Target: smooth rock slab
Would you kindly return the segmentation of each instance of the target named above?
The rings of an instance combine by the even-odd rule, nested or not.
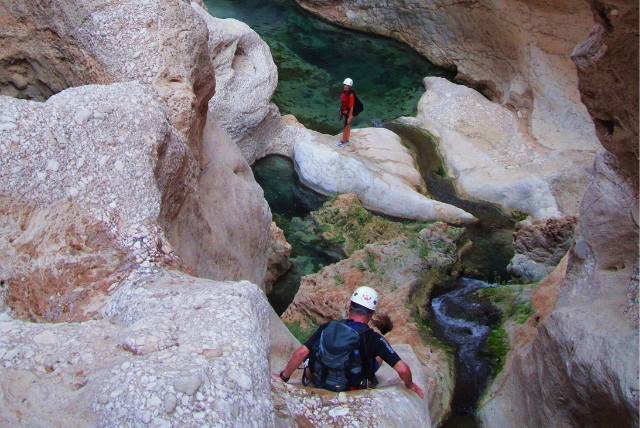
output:
[[[379,128],[352,131],[350,148],[336,148],[333,143],[337,141],[335,137],[331,137],[308,130],[305,138],[299,139],[294,143],[294,160],[296,169],[304,183],[323,194],[348,193],[355,193],[366,208],[392,216],[425,221],[439,220],[453,222],[467,222],[475,220],[472,215],[454,206],[429,199],[417,191],[422,185],[420,177],[406,149],[400,143],[399,137],[391,131]]]
[[[546,146],[544,140],[537,140],[526,132],[515,113],[500,104],[493,103],[474,90],[439,77],[428,77],[423,80],[426,90],[418,105],[417,121],[405,120],[410,124],[421,126],[432,134],[438,142],[450,176],[455,180],[459,192],[469,197],[495,203],[508,211],[520,211],[540,219],[576,214],[579,206],[580,198],[591,180],[592,164],[596,151],[595,146],[591,142],[569,148],[555,148],[551,145]]]

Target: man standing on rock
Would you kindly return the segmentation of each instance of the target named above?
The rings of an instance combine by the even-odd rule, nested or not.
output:
[[[399,357],[383,336],[369,328],[368,324],[378,304],[378,293],[370,287],[363,286],[356,289],[350,299],[349,312],[349,318],[340,322],[357,332],[357,341],[356,349],[351,353],[361,358],[361,364],[359,368],[364,375],[361,383],[354,385],[349,385],[348,389],[359,389],[372,384],[378,384],[374,373],[379,369],[382,360],[394,368],[407,388],[415,392],[423,399],[424,395],[420,387],[413,382],[411,370],[407,364]],[[318,373],[318,352],[320,341],[325,347],[330,345],[323,336],[323,332],[332,330],[330,325],[335,325],[336,321],[322,324],[305,343],[295,351],[284,369],[277,375],[272,375],[272,378],[288,382],[293,372],[309,357],[308,370],[305,366],[305,375],[310,368],[312,374],[308,379],[313,380],[313,375]],[[315,379],[316,386],[332,390],[336,390],[329,385],[321,384]],[[349,378],[348,372],[345,378]]]
[[[343,132],[341,140],[342,141],[334,143],[336,147],[342,147],[351,145],[349,142],[351,126],[351,122],[353,119],[353,111],[355,103],[355,96],[351,89],[353,85],[353,80],[350,78],[346,78],[343,83],[343,91],[340,96],[341,102],[340,116],[343,126]]]

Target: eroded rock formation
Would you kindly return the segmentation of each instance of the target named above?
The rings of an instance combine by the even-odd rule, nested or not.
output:
[[[434,63],[457,71],[457,78],[471,84],[494,100],[519,112],[525,118],[526,126],[533,137],[552,149],[597,149],[598,145],[589,116],[580,99],[576,69],[569,56],[576,44],[585,37],[593,26],[593,19],[588,7],[580,0],[556,2],[514,0],[506,2],[473,3],[441,2],[423,2],[419,0],[384,0],[363,2],[359,0],[297,0],[304,8],[347,27],[388,36],[407,43]]]
[[[544,220],[533,220],[529,218],[516,224],[516,231],[514,235],[514,244],[515,254],[507,268],[512,274],[527,282],[537,282],[552,272],[573,244],[573,235],[577,217],[570,217],[556,218]]]
[[[307,132],[306,138],[296,140],[293,147],[293,153],[296,169],[304,183],[324,194],[345,193],[357,194],[366,208],[397,217],[428,221],[433,220],[449,221],[455,223],[463,223],[475,220],[472,215],[457,207],[430,199],[418,192],[424,185],[409,150],[402,146],[399,137],[392,132],[383,128],[353,129],[351,140],[351,146],[347,149],[337,149],[334,145],[338,137],[331,137],[311,131]]]
[[[271,216],[260,190],[238,148],[212,122],[204,126],[215,81],[207,44],[207,27],[187,2],[171,1],[63,3],[42,7],[26,2],[2,3],[3,26],[4,62],[12,64],[24,57],[23,68],[14,68],[8,94],[47,101],[42,103],[0,96],[0,194],[2,206],[0,250],[1,310],[0,329],[1,425],[117,426],[153,423],[157,426],[210,424],[274,424],[268,379],[268,305],[260,288],[248,282],[222,283],[190,276],[178,270],[226,280],[247,278],[260,285],[264,277]],[[60,50],[78,64],[57,64],[52,58]],[[59,322],[55,324],[35,324],[25,320]],[[237,341],[247,333],[252,341]]]
[[[506,107],[488,100],[472,89],[452,83],[442,78],[428,77],[424,79],[426,91],[419,102],[417,120],[407,119],[401,120],[424,128],[435,138],[449,173],[455,180],[458,191],[465,196],[495,203],[510,212],[518,211],[526,213],[538,219],[577,214],[581,197],[592,177],[591,165],[595,155],[595,150],[582,147],[569,148],[555,148],[543,141],[532,137],[525,129],[523,121]]]
[[[589,37],[576,48],[573,55],[579,67],[583,99],[597,125],[598,135],[606,150],[597,157],[595,163],[595,176],[582,201],[576,232],[575,246],[570,250],[567,272],[553,310],[545,321],[540,324],[529,348],[511,355],[513,365],[497,379],[483,402],[481,416],[486,426],[541,425],[586,426],[638,426],[638,193],[638,49],[623,49],[627,43],[636,46],[638,42],[638,2],[592,3],[594,17],[599,23]]]

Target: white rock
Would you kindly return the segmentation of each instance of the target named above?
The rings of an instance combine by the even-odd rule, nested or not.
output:
[[[202,382],[199,376],[195,375],[187,375],[189,376],[184,376],[177,379],[174,384],[174,387],[179,391],[190,396],[194,395],[201,386]]]
[[[337,407],[333,408],[329,411],[329,415],[334,418],[341,416],[345,416],[349,414],[350,412],[349,408],[348,407],[344,407],[340,406],[342,407]]]
[[[0,126],[0,131],[11,131],[17,129],[17,125],[14,123],[1,123]]]
[[[51,345],[56,344],[58,340],[55,334],[48,330],[46,330],[36,335],[33,339],[36,343],[44,345]]]
[[[164,399],[164,408],[165,412],[169,413],[173,412],[176,407],[177,403],[177,399],[176,395],[170,392],[169,392],[165,394]]]
[[[253,384],[251,379],[248,375],[238,370],[232,369],[227,372],[227,377],[234,382],[243,389],[247,391],[251,390],[253,388]]]
[[[50,159],[47,163],[46,169],[49,170],[54,171],[58,171],[59,169],[59,163],[58,161],[54,159]]]
[[[84,125],[89,120],[93,113],[90,109],[82,109],[78,110],[74,116],[73,119],[78,125]]]

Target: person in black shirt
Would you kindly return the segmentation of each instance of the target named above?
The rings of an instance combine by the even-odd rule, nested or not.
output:
[[[423,398],[424,394],[420,387],[413,382],[410,368],[397,354],[382,335],[372,330],[369,330],[363,333],[363,337],[360,343],[360,354],[362,358],[362,366],[363,372],[369,372],[373,364],[371,372],[375,372],[382,360],[394,368],[407,387]],[[378,304],[378,295],[372,288],[363,286],[356,289],[350,300],[348,325],[355,329],[360,324],[368,324]],[[317,329],[314,333],[301,347],[296,350],[283,370],[277,375],[272,375],[273,378],[288,382],[292,373],[309,357],[310,351],[319,339],[322,332],[329,323],[325,323]]]

